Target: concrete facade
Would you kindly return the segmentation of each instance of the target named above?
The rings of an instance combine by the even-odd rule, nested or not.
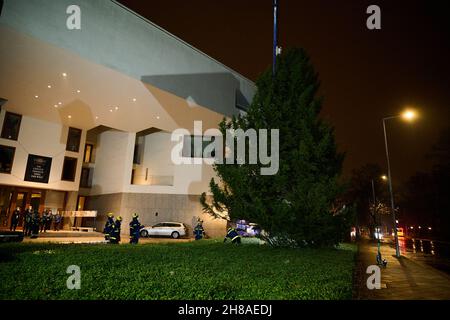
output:
[[[251,81],[156,25],[114,1],[106,0],[5,0],[0,17],[0,59],[0,98],[4,101],[0,115],[0,126],[6,111],[23,115],[18,141],[0,138],[0,145],[13,146],[16,152],[11,173],[0,173],[1,198],[7,199],[10,191],[31,193],[35,189],[44,194],[40,209],[78,211],[79,196],[86,197],[84,210],[97,210],[96,228],[102,231],[106,213],[112,212],[123,217],[123,234],[128,233],[128,224],[134,212],[139,212],[142,224],[149,225],[165,221],[177,221],[185,223],[192,233],[193,222],[199,217],[203,220],[207,234],[214,237],[225,234],[226,222],[213,219],[203,213],[199,200],[200,193],[209,191],[209,181],[216,176],[211,165],[203,163],[175,165],[170,158],[175,142],[170,140],[172,130],[183,128],[194,135],[194,121],[202,121],[203,130],[216,129],[223,118],[239,113],[250,104],[257,87]],[[53,158],[49,183],[28,182],[23,179],[29,153]],[[77,158],[75,181],[61,181],[61,174],[64,155]],[[83,130],[79,152],[65,151],[69,127]],[[67,21],[71,14],[66,11],[73,4],[81,9],[81,30],[67,29]],[[86,143],[93,146],[91,159],[85,163],[84,152]],[[88,186],[80,187],[83,173],[89,172]],[[135,159],[135,147],[142,148],[140,162]],[[65,221],[65,228],[71,228],[71,221]]]
[[[192,231],[198,217],[204,221],[204,227],[208,236],[213,237],[218,237],[223,236],[226,228],[226,221],[223,220],[213,219],[208,215],[203,213],[199,200],[199,195],[180,195],[166,194],[136,193],[116,193],[90,197],[89,204],[87,210],[98,210],[99,214],[96,227],[100,230],[102,229],[106,220],[106,214],[109,212],[119,212],[123,219],[124,230],[122,230],[125,235],[128,232],[126,227],[131,220],[133,213],[139,213],[141,222],[145,225],[153,225],[160,222],[169,221],[183,222],[188,228],[189,236],[192,236]]]

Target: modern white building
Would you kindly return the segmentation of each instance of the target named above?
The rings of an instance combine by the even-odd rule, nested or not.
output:
[[[77,210],[97,210],[96,228],[102,229],[107,211],[123,216],[123,225],[127,226],[133,212],[140,213],[141,222],[148,225],[163,221],[179,221],[191,226],[197,217],[201,217],[208,233],[213,236],[224,235],[226,222],[213,219],[202,213],[198,195],[208,190],[208,184],[214,173],[211,166],[206,164],[176,165],[171,160],[171,151],[176,142],[171,142],[171,132],[178,128],[187,128],[193,136],[194,121],[202,121],[203,129],[216,128],[221,119],[238,113],[249,105],[256,88],[251,81],[118,3],[110,0],[1,0],[0,27],[0,132],[0,206],[4,213],[11,212],[15,207],[32,205],[41,212],[45,209],[66,211]],[[193,150],[187,157],[197,156],[198,150]],[[191,136],[185,136],[185,145],[190,144]],[[10,223],[4,218],[0,225],[4,227]],[[65,228],[70,228],[70,221],[66,221]]]

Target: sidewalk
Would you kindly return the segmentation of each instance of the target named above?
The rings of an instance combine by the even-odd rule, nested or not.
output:
[[[442,300],[450,300],[450,276],[421,262],[415,261],[407,256],[403,256],[398,259],[395,256],[395,249],[386,244],[382,244],[381,249],[382,257],[388,261],[387,268],[381,268],[381,289],[377,290],[369,290],[366,285],[367,278],[371,275],[365,273],[368,266],[376,264],[377,246],[375,242],[371,242],[367,240],[362,240],[358,245],[358,251],[355,274],[355,280],[354,299],[384,300],[415,300],[419,299]]]

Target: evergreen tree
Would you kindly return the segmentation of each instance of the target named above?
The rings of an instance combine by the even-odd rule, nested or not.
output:
[[[277,58],[277,72],[273,75],[270,68],[257,80],[257,92],[246,115],[235,117],[229,121],[223,120],[219,127],[224,136],[227,129],[279,129],[279,171],[274,175],[261,175],[260,170],[263,164],[215,164],[214,169],[221,181],[217,183],[212,179],[210,183],[211,200],[203,193],[200,200],[205,211],[217,217],[225,217],[231,220],[239,218],[258,223],[265,232],[265,238],[273,245],[291,244],[296,245],[333,245],[341,240],[344,214],[346,210],[333,209],[333,205],[342,190],[339,180],[344,155],[338,153],[334,139],[333,128],[319,118],[322,100],[316,96],[319,86],[318,78],[308,57],[303,49],[290,49]]]

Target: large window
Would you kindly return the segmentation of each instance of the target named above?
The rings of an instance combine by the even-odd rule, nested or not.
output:
[[[77,158],[65,157],[64,160],[63,168],[62,173],[61,180],[68,181],[75,181],[75,176],[77,164]]]
[[[69,129],[67,143],[66,150],[69,151],[75,152],[79,152],[79,150],[81,139],[82,130],[80,129],[70,127]]]
[[[205,149],[207,146],[215,141],[215,137],[211,137],[211,141],[205,141],[203,140],[203,136],[196,136],[193,135],[189,136],[184,136],[183,143],[182,156],[184,157],[197,158],[203,158],[203,154]],[[214,150],[211,154],[213,158],[215,155]]]
[[[15,152],[15,148],[13,147],[6,146],[0,145],[0,173],[5,173],[9,174],[11,173],[14,157]]]
[[[1,135],[2,138],[13,140],[18,140],[18,138],[22,116],[21,115],[9,112],[6,112],[5,116],[2,130]]]

